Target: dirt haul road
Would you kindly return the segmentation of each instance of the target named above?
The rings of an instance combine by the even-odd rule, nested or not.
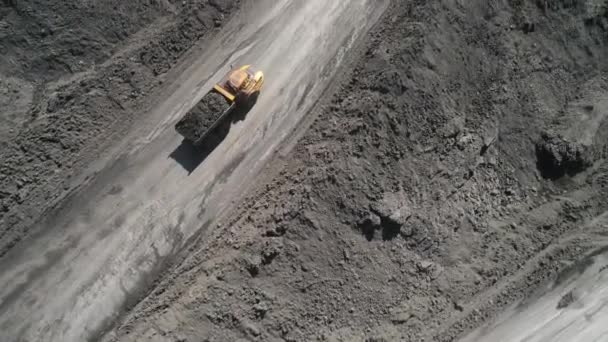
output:
[[[608,316],[608,308],[606,300],[606,294],[608,290],[608,271],[607,267],[608,257],[605,247],[593,253],[568,269],[559,276],[556,281],[539,290],[537,294],[528,300],[518,302],[501,314],[498,319],[487,326],[476,330],[460,341],[463,342],[486,341],[499,341],[558,342],[581,341],[597,342],[606,341],[608,334],[608,328],[605,323]],[[605,246],[606,241],[605,237],[597,236],[598,240]]]
[[[81,341],[95,337],[112,323],[122,309],[133,304],[139,295],[188,241],[206,228],[215,226],[217,218],[231,206],[285,137],[292,133],[303,117],[321,96],[351,46],[378,18],[386,7],[387,1],[358,0],[342,1],[286,1],[265,0],[244,3],[243,8],[175,83],[180,85],[155,110],[147,115],[144,123],[120,144],[121,150],[87,187],[67,202],[59,212],[43,221],[30,237],[8,253],[0,263],[0,341]],[[173,131],[173,125],[228,69],[230,64],[252,63],[266,73],[265,88],[257,104],[243,120],[234,124],[225,138],[204,160],[190,160],[178,150],[182,139]]]

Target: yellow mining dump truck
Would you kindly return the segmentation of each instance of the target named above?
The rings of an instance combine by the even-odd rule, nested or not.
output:
[[[253,70],[250,64],[234,69],[227,73],[224,78],[175,124],[176,131],[192,144],[196,146],[200,145],[208,134],[224,121],[236,107],[245,107],[252,106],[256,101],[264,81],[264,76],[262,72]]]

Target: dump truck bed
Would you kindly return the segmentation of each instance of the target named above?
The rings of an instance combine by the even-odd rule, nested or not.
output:
[[[214,90],[208,93],[188,112],[176,123],[175,127],[176,131],[189,141],[195,145],[200,145],[206,136],[220,123],[227,117],[233,106],[223,95]]]

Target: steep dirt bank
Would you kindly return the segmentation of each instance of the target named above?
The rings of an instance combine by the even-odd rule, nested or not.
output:
[[[153,95],[170,76],[169,70],[196,41],[213,32],[238,5],[238,0],[220,1],[167,1],[149,0],[127,1],[107,0],[74,4],[62,1],[3,1],[0,5],[0,106],[0,160],[0,257],[23,237],[34,221],[71,189],[73,178],[102,151],[125,132],[134,118],[153,103]]]
[[[190,249],[191,255],[143,302],[107,340],[205,341],[245,340],[284,341],[327,340],[333,341],[452,340],[496,315],[505,306],[533,290],[593,247],[593,234],[604,226],[602,214],[608,209],[607,187],[608,97],[608,9],[600,1],[466,1],[444,0],[440,1],[396,1],[370,39],[364,55],[329,104],[319,109],[316,121],[287,157],[268,168],[268,181],[243,203],[236,215]]]

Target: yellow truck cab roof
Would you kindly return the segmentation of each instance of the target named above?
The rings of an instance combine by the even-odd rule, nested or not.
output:
[[[240,89],[245,81],[248,79],[248,73],[243,70],[239,69],[230,73],[228,80],[233,89]]]

